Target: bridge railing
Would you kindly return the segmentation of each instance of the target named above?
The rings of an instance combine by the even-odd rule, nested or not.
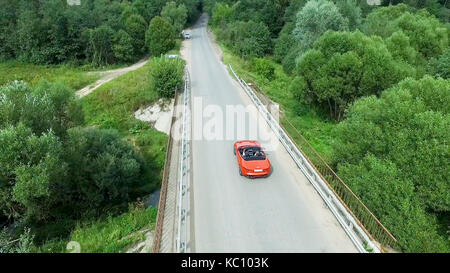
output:
[[[191,97],[190,75],[186,67],[185,69],[185,81],[183,99],[183,111],[181,131],[181,150],[179,163],[178,184],[179,188],[178,193],[178,225],[176,245],[176,249],[178,253],[187,253],[188,235],[188,215],[190,202],[189,197],[190,171],[190,162],[191,164],[190,155],[190,143],[191,121],[190,109]]]
[[[360,252],[380,252],[378,246],[374,244],[375,240],[384,245],[394,247],[396,244],[396,239],[390,233],[351,190],[336,174],[305,139],[286,118],[282,119],[282,124],[276,121],[259,98],[246,82],[238,76],[230,64],[229,68],[233,75],[253,102],[287,151],[322,198]],[[288,133],[294,131],[297,143],[293,141]],[[283,124],[289,124],[290,130],[286,129]]]
[[[167,144],[166,145],[166,154],[162,180],[161,185],[160,197],[159,199],[157,216],[155,228],[155,237],[152,252],[155,253],[159,253],[161,245],[162,233],[164,218],[164,214],[166,205],[168,185],[170,166],[172,151],[173,142],[172,127],[176,119],[176,113],[175,108],[178,98],[178,92],[175,92],[173,106],[172,108],[173,110],[170,126]]]

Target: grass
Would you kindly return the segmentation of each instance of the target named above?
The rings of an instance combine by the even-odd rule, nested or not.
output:
[[[16,80],[22,80],[27,82],[32,86],[37,86],[41,81],[60,82],[75,90],[80,89],[96,81],[100,76],[98,75],[87,73],[86,68],[74,67],[65,65],[57,66],[50,66],[27,64],[16,61],[0,62],[0,86],[9,82]]]
[[[157,208],[152,208],[132,207],[128,212],[115,217],[109,216],[89,222],[79,223],[77,225],[68,238],[64,240],[52,240],[41,246],[36,252],[55,253],[71,252],[66,249],[67,244],[72,241],[76,242],[80,244],[80,251],[83,253],[116,253],[125,252],[127,248],[136,243],[145,239],[144,233],[137,232],[144,229],[154,229],[157,215]]]
[[[167,135],[152,128],[149,124],[135,119],[134,112],[141,107],[146,106],[159,99],[157,92],[151,88],[150,70],[153,62],[151,61],[143,67],[135,71],[126,74],[112,81],[105,84],[81,100],[83,107],[86,120],[88,126],[93,126],[105,129],[116,129],[123,137],[134,145],[143,155],[149,170],[147,183],[135,191],[137,195],[148,194],[160,186],[162,169],[164,165],[166,145],[168,139]]]
[[[336,123],[325,118],[313,109],[302,104],[295,98],[288,88],[293,77],[288,75],[283,71],[282,66],[274,61],[271,62],[275,68],[275,76],[273,80],[269,80],[258,74],[252,71],[251,63],[235,55],[223,44],[219,43],[222,49],[225,64],[231,64],[233,68],[239,76],[249,83],[253,83],[267,96],[273,101],[279,104],[284,116],[308,141],[319,154],[323,157],[326,162],[331,162],[332,154],[332,145],[336,135],[335,130]],[[298,140],[293,130],[289,130],[295,142]]]

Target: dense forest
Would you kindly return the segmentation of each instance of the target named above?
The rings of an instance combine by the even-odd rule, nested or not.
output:
[[[176,37],[187,22],[192,22],[199,16],[200,0],[178,0],[174,1],[162,0],[147,1],[143,0],[124,1],[120,0],[82,0],[80,5],[68,5],[66,0],[0,0],[0,60],[17,59],[21,61],[39,64],[57,64],[70,62],[76,64],[90,62],[99,65],[133,61],[149,53],[157,56],[161,52],[150,52],[145,42],[146,35],[152,20],[156,17],[161,17],[171,25],[170,30]],[[166,32],[164,35],[171,37]]]
[[[183,85],[183,61],[170,61],[160,55],[176,49],[182,29],[190,22],[196,21],[200,13],[200,2],[195,0],[173,1],[160,0],[156,1],[83,0],[79,6],[68,5],[66,0],[0,0],[0,59],[7,64],[11,62],[42,64],[50,67],[62,64],[72,66],[88,64],[95,66],[132,62],[149,55],[157,57],[151,60],[151,71],[146,67],[141,73],[145,79],[135,84],[133,88],[118,91],[128,94],[139,93],[116,106],[108,104],[115,112],[109,114],[107,122],[92,123],[93,103],[97,107],[106,101],[96,102],[94,97],[84,101],[76,98],[73,90],[61,83],[44,81],[32,86],[23,81],[13,81],[0,87],[0,252],[20,252],[39,251],[39,246],[49,241],[63,239],[82,221],[87,223],[125,212],[140,198],[147,195],[159,185],[161,165],[151,149],[149,142],[154,141],[159,145],[158,153],[164,153],[165,146],[153,132],[146,123],[135,120],[132,114],[139,107],[160,97],[173,97],[175,91]],[[154,214],[151,210],[135,217],[146,219]],[[130,118],[125,110],[128,104],[132,104]],[[132,217],[122,216],[134,225],[135,221]],[[109,94],[107,102],[114,102],[115,98]],[[133,135],[133,141],[129,141],[129,130]],[[130,215],[135,216],[136,212],[133,208]],[[111,217],[106,220],[114,224]],[[136,91],[141,84],[147,84]]]
[[[276,63],[280,64],[289,79],[290,87],[277,92],[289,92],[299,116],[305,108],[313,109],[326,121],[336,124],[330,163],[340,176],[393,234],[398,240],[398,250],[409,252],[450,252],[448,230],[450,223],[450,116],[450,62],[449,33],[450,3],[441,0],[419,1],[382,1],[380,6],[369,6],[365,0],[297,0],[289,1],[273,0],[267,1],[245,0],[236,1],[226,0],[221,1],[207,0],[204,4],[205,10],[211,14],[210,23],[219,41],[246,62],[250,70],[268,81],[276,81],[280,75],[273,72]]]

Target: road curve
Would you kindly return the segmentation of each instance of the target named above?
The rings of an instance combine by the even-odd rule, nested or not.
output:
[[[193,175],[191,194],[191,237],[190,248],[191,252],[357,252],[352,242],[315,190],[295,164],[281,144],[268,154],[275,171],[268,178],[251,180],[240,176],[232,149],[233,142],[239,139],[217,140],[194,139],[192,143]],[[199,116],[205,108],[212,105],[225,111],[226,105],[251,105],[250,100],[228,73],[216,54],[208,37],[206,27],[206,18],[204,15],[192,29],[192,39],[185,44],[188,65],[191,75],[193,100],[202,98],[203,107],[194,107],[193,116]],[[209,119],[203,116],[203,123],[194,117],[192,130],[196,131]],[[250,115],[249,122],[256,122],[255,117]]]

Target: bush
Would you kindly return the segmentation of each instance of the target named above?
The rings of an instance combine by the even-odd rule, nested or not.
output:
[[[177,59],[169,59],[165,57],[160,58],[155,60],[153,69],[151,71],[151,75],[153,88],[157,91],[160,97],[168,98],[172,98],[177,91],[182,89],[184,81],[184,61]]]
[[[406,79],[394,87],[383,92],[380,98],[373,96],[357,100],[348,110],[347,119],[339,124],[336,132],[337,140],[334,145],[334,159],[337,164],[338,173],[361,198],[364,202],[398,238],[403,250],[411,252],[435,252],[450,251],[444,228],[439,225],[437,215],[450,213],[450,199],[448,194],[450,190],[450,151],[447,146],[450,140],[450,81],[441,79],[435,79],[428,76],[420,80]]]
[[[380,94],[382,90],[390,87],[402,79],[415,73],[413,68],[401,62],[394,60],[381,39],[374,37],[368,37],[360,32],[334,32],[328,31],[315,44],[314,48],[301,57],[297,69],[299,76],[303,77],[308,87],[305,94],[308,100],[329,114],[330,117],[336,120],[342,120],[346,107],[359,97]]]
[[[11,125],[15,125],[22,123],[31,129],[35,134],[40,135],[50,130],[58,136],[64,136],[68,128],[84,124],[84,119],[80,103],[75,97],[73,91],[61,84],[57,84],[43,83],[36,88],[31,88],[24,82],[14,82],[0,87],[0,94],[2,98],[0,101],[0,129]]]
[[[263,58],[255,58],[253,59],[252,60],[252,67],[255,72],[260,75],[269,80],[273,80],[275,73],[275,68],[271,61]]]
[[[158,16],[153,18],[151,22],[148,30],[146,34],[146,42],[152,56],[158,56],[167,52],[173,48],[176,44],[175,39],[175,31],[172,25],[162,18]]]
[[[110,130],[102,130],[90,128],[82,129],[79,128],[69,129],[67,140],[65,143],[65,159],[68,164],[68,172],[70,176],[71,183],[69,199],[71,201],[68,208],[75,214],[82,216],[81,212],[92,211],[96,212],[103,207],[126,202],[130,200],[129,194],[135,187],[141,183],[144,176],[145,169],[142,157],[138,154],[128,142],[124,141],[116,131]]]
[[[290,49],[286,55],[283,59],[282,64],[283,69],[286,73],[291,74],[293,73],[297,65],[297,61],[303,54],[303,49],[302,47],[297,45],[290,48]]]
[[[5,228],[0,231],[0,253],[32,253],[34,250],[34,246],[33,242],[34,236],[30,233],[30,229],[25,229],[23,233],[17,238],[13,237],[8,230]]]

